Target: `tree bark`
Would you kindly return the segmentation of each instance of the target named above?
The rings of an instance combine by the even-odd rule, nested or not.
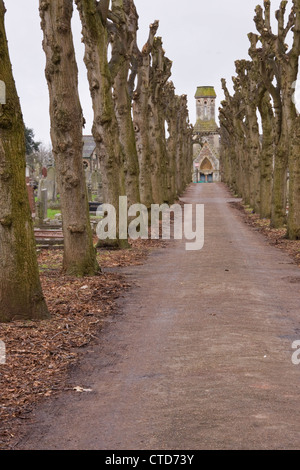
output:
[[[104,202],[112,205],[116,209],[117,225],[118,229],[119,213],[119,196],[125,196],[124,154],[120,142],[118,124],[115,112],[112,94],[112,78],[107,56],[108,40],[108,33],[106,25],[103,22],[95,0],[75,0],[81,19],[83,40],[85,47],[85,55],[84,60],[86,65],[93,106],[94,118],[92,133],[100,156]],[[118,247],[124,246],[128,246],[127,240],[120,240],[117,233],[117,240],[107,240],[107,244]]]
[[[287,236],[291,239],[300,239],[300,162],[300,119],[293,101],[293,85],[295,85],[298,74],[300,47],[300,0],[293,0],[295,17],[294,22],[295,24],[293,30],[294,36],[292,49],[289,53],[288,61],[286,87],[285,102],[287,107],[289,134],[292,136],[289,157],[289,208],[287,226]]]
[[[181,195],[184,191],[187,185],[191,182],[192,176],[192,130],[189,124],[189,119],[187,104],[187,96],[185,95],[177,96],[179,109],[177,119],[177,132],[176,155],[176,181],[177,195]]]
[[[270,0],[264,0],[264,11],[261,6],[256,6],[255,24],[260,35],[259,39],[263,45],[262,49],[256,49],[258,37],[250,34],[249,37],[251,42],[250,55],[254,57],[258,55],[260,60],[260,70],[267,89],[273,97],[277,125],[276,132],[278,139],[276,143],[274,165],[274,178],[272,204],[271,223],[275,228],[283,226],[286,221],[287,183],[288,160],[290,152],[290,145],[292,133],[293,122],[295,118],[295,110],[291,100],[292,94],[292,86],[297,78],[299,50],[299,25],[295,25],[298,17],[299,24],[299,0],[293,0],[293,6],[286,25],[285,20],[287,1],[281,1],[280,6],[276,13],[276,17],[278,25],[278,35],[273,34],[270,19]],[[287,53],[286,38],[290,30],[294,31],[294,41],[291,49]],[[293,197],[292,189],[289,197]],[[276,78],[276,85],[272,84]]]
[[[113,95],[116,117],[118,123],[120,143],[122,147],[124,158],[124,167],[126,190],[129,206],[140,202],[139,185],[139,167],[134,128],[132,118],[128,79],[132,55],[138,28],[138,17],[133,0],[112,0],[112,18],[114,22],[110,35],[112,47],[111,72],[113,87]]]
[[[160,24],[156,21],[150,25],[149,36],[147,42],[140,52],[136,44],[134,48],[135,61],[133,63],[132,78],[132,83],[137,75],[137,86],[133,93],[133,116],[135,133],[139,164],[139,178],[140,198],[141,202],[149,209],[153,202],[151,173],[152,174],[151,150],[149,134],[149,118],[150,82],[150,74],[151,54],[155,35]]]
[[[247,126],[245,125],[246,111],[245,104],[242,97],[239,80],[235,77],[233,80],[234,84],[234,95],[231,96],[226,85],[226,81],[222,78],[222,86],[226,100],[222,104],[220,115],[222,128],[226,130],[227,140],[222,144],[226,147],[228,140],[231,144],[231,148],[228,149],[229,158],[235,161],[230,165],[234,170],[234,174],[233,179],[237,194],[243,198],[245,204],[250,204],[249,160],[246,145]],[[222,129],[222,134],[224,137],[224,132]]]
[[[290,157],[289,161],[290,177],[289,183],[293,194],[289,201],[288,231],[288,235],[289,239],[294,240],[300,240],[300,116],[297,116],[294,127],[294,132],[292,141]]]
[[[258,107],[261,117],[263,135],[262,136],[262,146],[260,162],[260,218],[271,218],[271,205],[273,178],[274,137],[274,115],[270,99],[269,92],[265,90],[262,94],[258,102]]]
[[[83,146],[82,131],[84,123],[78,92],[78,74],[71,28],[71,20],[73,12],[73,0],[58,0],[51,2],[44,0],[40,0],[40,7],[41,25],[44,36],[43,46],[46,57],[46,68],[45,72],[49,90],[50,102],[51,134],[52,143],[58,178],[63,223],[64,243],[64,251],[63,268],[66,273],[77,276],[93,275],[100,269],[96,260],[96,251],[93,245],[92,234],[90,223],[85,179],[82,158],[82,150]]]
[[[167,153],[165,131],[165,122],[162,95],[162,91],[164,86],[171,75],[171,70],[172,62],[166,57],[162,45],[162,39],[157,36],[154,40],[151,56],[152,56],[152,63],[150,79],[150,89],[151,91],[149,105],[149,132],[151,152],[152,172],[152,196],[155,204],[168,203],[167,178]]]
[[[49,314],[47,309],[40,282],[32,220],[25,181],[25,131],[21,109],[12,71],[7,43],[4,21],[5,9],[4,2],[0,0],[0,49],[1,53],[0,68],[0,79],[6,84],[6,104],[0,106],[0,261],[1,265],[0,274],[0,322],[5,322],[28,319],[37,320],[49,318]]]
[[[177,146],[178,126],[179,100],[174,91],[175,88],[172,82],[168,82],[165,87],[163,97],[164,103],[165,115],[168,127],[168,131],[169,135],[167,139],[167,182],[168,202],[173,203],[177,195],[176,186],[176,154]]]
[[[249,186],[249,201],[250,205],[256,213],[259,213],[260,207],[260,149],[259,130],[256,111],[257,109],[257,98],[259,93],[257,79],[256,75],[253,69],[252,63],[248,61],[242,60],[240,61],[236,61],[236,68],[239,84],[239,88],[245,108],[246,122],[245,120],[246,140],[245,142],[246,146],[248,164]]]
[[[226,95],[227,99],[222,101],[219,114],[221,139],[220,154],[220,162],[221,178],[237,195],[241,195],[237,179],[238,160],[235,149],[234,140],[235,130],[232,109],[228,102],[229,96],[225,81],[223,78],[222,85]]]

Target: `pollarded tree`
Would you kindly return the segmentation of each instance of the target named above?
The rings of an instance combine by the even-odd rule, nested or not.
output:
[[[292,104],[289,100],[290,114],[294,116],[291,131],[291,145],[289,155],[289,209],[287,229],[288,238],[293,239],[300,239],[300,119],[298,114],[296,117],[296,110],[292,92],[292,97],[288,94],[288,98],[292,100]],[[300,54],[300,0],[294,0],[295,25],[293,29],[294,37],[293,46],[290,52],[290,59],[292,63],[290,66],[292,70],[290,71],[291,77],[287,80],[289,84],[294,77],[299,65],[296,56]],[[287,92],[290,93],[293,89],[288,88]]]
[[[281,227],[286,220],[287,180],[287,173],[289,164],[290,146],[296,112],[292,99],[293,91],[293,85],[297,78],[298,72],[298,59],[300,51],[299,40],[299,26],[295,24],[299,21],[299,0],[293,0],[293,6],[287,21],[285,21],[287,4],[286,0],[281,1],[280,6],[276,13],[276,17],[278,25],[278,34],[273,34],[270,17],[271,0],[264,0],[264,9],[260,6],[256,6],[256,14],[254,20],[260,38],[249,35],[252,45],[250,52],[251,56],[258,54],[261,65],[260,70],[267,89],[272,96],[276,120],[276,137],[273,192],[271,222],[274,227]],[[286,43],[286,38],[291,30],[294,34],[294,40],[290,50]],[[255,50],[254,45],[259,38],[263,48]],[[294,194],[293,189],[290,184],[290,199]]]
[[[111,70],[112,66],[108,59],[108,48],[109,40],[107,24],[107,17],[109,13],[109,0],[102,0],[98,2],[94,0],[75,0],[81,18],[83,40],[85,47],[85,54],[84,59],[87,71],[93,107],[94,117],[92,132],[100,158],[103,188],[103,198],[105,202],[110,204],[116,209],[117,222],[119,218],[119,196],[126,196],[124,165],[124,152],[120,143],[119,130],[112,93],[113,80]],[[117,232],[117,240],[106,240],[109,244],[117,246],[128,246],[127,240],[120,240]]]
[[[173,82],[168,81],[162,91],[163,108],[161,111],[167,123],[169,135],[166,142],[167,146],[167,159],[166,163],[167,169],[167,197],[169,203],[173,203],[176,197],[182,194],[187,185],[191,182],[192,176],[192,129],[189,123],[189,116],[187,104],[187,96],[183,95],[179,96],[175,94],[175,88]]]
[[[179,129],[178,130],[179,118],[178,120],[180,106],[179,97],[175,93],[175,88],[173,82],[169,81],[165,86],[163,90],[164,112],[168,128],[167,149],[167,185],[168,199],[169,203],[173,203],[177,195],[176,186],[176,170],[177,172],[176,164],[177,140]]]
[[[135,42],[133,51],[130,80],[132,91],[133,104],[132,102],[134,125],[139,164],[139,178],[140,198],[141,202],[149,209],[153,201],[151,173],[152,175],[151,148],[149,133],[149,105],[151,88],[150,87],[151,54],[155,37],[159,24],[157,21],[150,25],[148,39],[141,52]],[[137,76],[137,84],[134,88],[134,83]]]
[[[220,145],[220,168],[222,180],[236,193],[238,193],[237,178],[237,157],[235,153],[234,136],[234,125],[232,113],[232,110],[227,100],[223,100],[219,109],[220,133],[221,138]]]
[[[222,107],[220,113],[227,121],[227,134],[231,131],[231,137],[229,141],[232,145],[232,149],[227,152],[228,157],[234,159],[235,161],[232,165],[234,168],[234,182],[237,194],[244,199],[245,204],[249,204],[250,200],[249,171],[249,162],[247,157],[246,144],[246,135],[247,131],[246,127],[245,118],[246,114],[245,105],[240,89],[240,85],[238,77],[233,77],[234,89],[234,93],[232,97],[228,90],[225,79],[222,79],[222,86],[226,100],[222,103]],[[224,146],[225,142],[223,142],[222,148],[224,151]]]
[[[245,126],[246,138],[245,143],[246,149],[249,184],[249,202],[251,206],[256,213],[259,213],[260,209],[260,149],[259,129],[257,117],[257,106],[259,93],[257,79],[257,75],[255,69],[250,61],[242,60],[237,60],[235,64],[240,87],[239,88],[245,108]]]
[[[154,202],[158,204],[168,202],[167,177],[167,152],[166,139],[165,118],[163,100],[163,89],[171,75],[172,62],[165,56],[165,52],[163,48],[161,37],[155,37],[151,53],[152,63],[150,70],[150,89],[149,112],[149,133],[151,153],[152,185],[152,194]]]
[[[25,182],[25,130],[18,96],[12,72],[4,24],[5,8],[4,1],[0,0],[0,79],[6,84],[6,104],[0,106],[0,261],[1,265],[0,274],[0,322],[27,319],[47,319],[49,315],[40,283],[33,226]]]
[[[290,152],[289,164],[290,172],[290,184],[293,190],[293,196],[290,197],[289,206],[288,229],[288,235],[290,239],[299,240],[300,238],[300,116],[298,115],[295,120],[294,124],[294,128]]]
[[[192,182],[192,178],[193,156],[193,143],[192,145],[193,128],[189,121],[189,115],[188,106],[187,95],[179,95],[180,109],[180,117],[179,130],[178,135],[182,136],[181,143],[181,155],[178,156],[182,162],[183,170],[183,189]]]
[[[133,0],[112,0],[112,4],[111,11],[108,11],[107,29],[108,29],[112,55],[109,65],[111,76],[113,91],[113,97],[117,121],[118,123],[120,143],[122,147],[124,159],[124,167],[126,190],[129,206],[140,202],[139,185],[139,167],[134,128],[132,117],[132,109],[130,87],[128,80],[136,38],[138,27],[138,15]]]
[[[260,218],[271,218],[271,207],[273,184],[273,159],[275,151],[274,147],[275,135],[275,122],[273,109],[269,92],[262,88],[258,96],[258,107],[261,118],[262,128],[262,143],[260,157],[260,208],[259,212]]]
[[[44,35],[43,46],[46,57],[46,68],[45,72],[49,90],[50,102],[51,136],[54,156],[57,170],[63,223],[64,243],[64,251],[63,268],[66,273],[78,276],[93,275],[100,270],[96,258],[96,251],[93,245],[92,233],[90,224],[86,185],[82,160],[82,150],[83,146],[82,131],[84,123],[78,92],[78,73],[72,36],[71,23],[73,11],[73,0],[57,0],[53,2],[46,0],[40,0],[40,7],[41,25]]]
[[[180,96],[176,96],[178,112],[177,111],[176,138],[174,135],[176,152],[175,158],[176,162],[176,178],[175,182],[177,195],[181,195],[185,189],[187,185],[191,182],[192,176],[192,129],[189,123],[189,117],[187,105],[187,95],[182,95]]]
[[[276,138],[275,127],[277,121],[278,132],[280,132],[281,107],[280,94],[277,86],[272,83],[274,76],[274,68],[261,60],[261,50],[257,49],[258,36],[251,33],[248,35],[251,45],[249,49],[249,55],[252,59],[252,70],[257,82],[257,95],[255,101],[260,114],[262,126],[262,139],[260,159],[260,208],[259,212],[261,218],[271,218],[271,206],[273,186],[273,159],[275,151],[275,146]],[[271,90],[274,99],[278,104],[277,120],[276,121],[271,99]]]

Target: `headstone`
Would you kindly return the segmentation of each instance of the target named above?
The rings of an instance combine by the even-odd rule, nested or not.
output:
[[[93,171],[91,176],[91,180],[92,190],[93,192],[98,190],[98,173],[97,171]]]
[[[102,202],[103,198],[102,189],[102,183],[99,183],[98,186],[97,198],[99,202]]]
[[[46,183],[46,187],[48,191],[48,201],[56,201],[56,179],[55,170],[53,167],[49,167],[47,171],[47,177],[45,181]]]
[[[45,179],[43,178],[42,177],[39,181],[38,188],[37,196],[39,201],[40,201],[41,197],[41,191],[44,189],[46,189]]]
[[[41,170],[41,166],[40,163],[36,163],[34,167],[33,176],[36,181],[39,181],[40,179]]]
[[[91,203],[92,199],[92,189],[91,184],[89,184],[87,185],[88,197],[88,201],[90,201]]]
[[[6,87],[5,83],[1,80],[0,81],[0,105],[5,105],[6,103]]]
[[[86,168],[85,171],[85,177],[86,183],[87,185],[91,184],[91,172],[89,168]]]
[[[41,195],[39,203],[38,215],[40,223],[44,223],[43,222],[47,217],[47,204],[48,200],[47,189],[42,189],[41,191]]]

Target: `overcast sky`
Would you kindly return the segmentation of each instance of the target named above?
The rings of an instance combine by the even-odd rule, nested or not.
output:
[[[147,39],[149,24],[158,19],[161,23],[157,34],[162,37],[166,55],[173,61],[172,78],[177,94],[187,94],[191,123],[195,124],[195,101],[194,96],[197,86],[209,85],[214,86],[217,94],[217,108],[223,97],[220,82],[221,78],[226,78],[229,85],[235,72],[234,61],[248,57],[249,42],[247,36],[248,32],[256,30],[253,20],[255,5],[263,4],[263,0],[135,0],[140,19],[138,41],[141,46]],[[44,75],[45,59],[41,44],[42,38],[38,8],[38,0],[5,0],[7,10],[6,17],[6,26],[11,59],[26,126],[34,129],[36,139],[47,145],[50,141],[49,104],[48,91]],[[81,30],[77,12],[74,10],[73,32],[79,70],[80,96],[86,122],[84,134],[91,134],[92,118],[92,110],[83,57],[83,47],[81,43]],[[272,0],[273,13],[278,7],[280,0]]]

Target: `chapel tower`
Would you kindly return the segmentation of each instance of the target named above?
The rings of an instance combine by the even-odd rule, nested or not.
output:
[[[194,141],[194,177],[197,181],[195,182],[208,182],[219,181],[219,130],[216,121],[216,98],[217,96],[213,86],[201,86],[197,88],[195,96],[196,104],[196,123],[194,127],[193,137]]]

